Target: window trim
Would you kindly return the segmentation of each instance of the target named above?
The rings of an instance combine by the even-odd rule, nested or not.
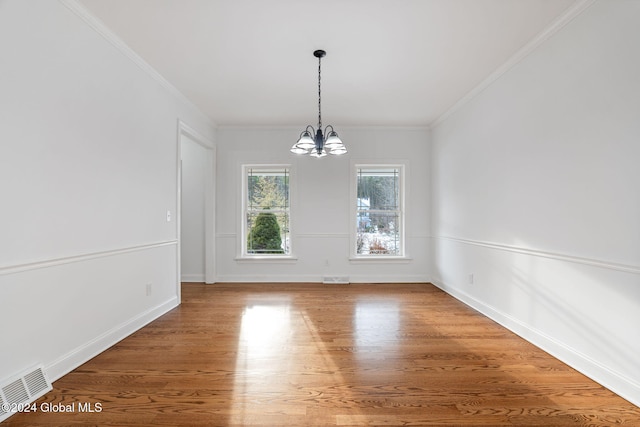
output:
[[[238,261],[281,262],[296,261],[297,257],[294,254],[294,241],[292,231],[294,228],[292,210],[293,189],[294,185],[293,180],[294,169],[292,164],[266,164],[262,163],[258,164],[241,164],[240,195],[240,207],[238,241],[239,254],[234,259]],[[287,169],[289,178],[289,199],[288,203],[289,219],[289,254],[250,254],[247,250],[247,239],[248,233],[246,217],[248,212],[248,181],[247,177],[249,169]]]
[[[398,162],[398,161],[386,163],[377,161],[368,162],[362,161],[352,162],[350,173],[351,173],[350,186],[350,206],[349,210],[350,216],[349,222],[350,226],[350,242],[349,259],[351,263],[355,264],[363,262],[368,263],[377,261],[389,263],[406,263],[412,260],[406,253],[406,207],[407,181],[408,169],[407,162]],[[399,202],[400,229],[399,233],[400,243],[400,254],[396,255],[357,254],[357,215],[358,217],[357,194],[358,170],[365,168],[397,168],[399,171],[400,189],[399,194],[400,199]]]

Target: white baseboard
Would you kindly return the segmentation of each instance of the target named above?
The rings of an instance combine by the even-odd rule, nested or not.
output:
[[[81,346],[64,355],[57,360],[46,366],[47,375],[51,382],[55,381],[96,356],[167,312],[180,305],[176,296],[161,304],[146,311],[124,323],[119,325]]]
[[[273,283],[322,283],[325,275],[224,275],[216,277],[216,282],[243,282],[254,283],[258,282]],[[350,283],[425,283],[429,281],[427,275],[364,275],[330,274],[333,276],[343,276],[348,277]]]
[[[548,335],[495,308],[480,301],[465,292],[434,279],[431,283],[457,299],[488,317],[528,341],[590,378],[637,406],[640,406],[640,384],[628,379],[623,375],[592,359],[588,356],[578,351]]]
[[[205,275],[203,274],[181,274],[181,282],[196,282],[200,283],[201,282],[205,282]]]
[[[265,275],[220,275],[216,277],[216,283],[224,282],[235,283],[258,283],[262,282],[267,283],[295,283],[322,282],[322,276],[316,275]]]

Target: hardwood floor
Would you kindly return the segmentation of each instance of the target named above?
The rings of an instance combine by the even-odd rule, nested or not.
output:
[[[18,414],[6,420],[6,426],[75,425],[179,426],[183,425],[240,426],[247,425],[280,426],[428,425],[433,426],[640,426],[640,409],[428,284],[345,285],[293,284],[183,284],[183,304],[54,383],[54,390],[37,402],[38,407],[70,405],[71,412],[39,412]],[[102,412],[80,412],[80,406],[98,409]]]

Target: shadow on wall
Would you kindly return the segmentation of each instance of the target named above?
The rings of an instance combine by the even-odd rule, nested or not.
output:
[[[640,313],[640,288],[636,280],[634,286],[633,274],[599,267],[582,265],[559,260],[516,254],[513,258],[511,277],[512,288],[511,305],[519,309],[518,319],[550,337],[567,337],[563,344],[582,356],[594,360],[619,375],[640,382],[640,362],[636,355],[640,353],[640,339],[633,318]],[[519,302],[523,296],[527,304]]]

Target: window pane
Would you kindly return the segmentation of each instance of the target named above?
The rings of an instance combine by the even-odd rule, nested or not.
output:
[[[273,171],[269,171],[249,169],[247,179],[248,186],[247,190],[248,198],[248,210],[265,209],[287,209],[289,205],[289,176],[287,170]]]
[[[289,215],[285,212],[276,213],[268,212],[249,212],[247,215],[247,230],[249,230],[247,238],[247,253],[252,254],[289,254]]]
[[[357,214],[357,255],[401,255],[400,230],[400,216],[396,213],[377,213],[362,211]]]
[[[402,216],[401,183],[401,168],[396,167],[372,166],[357,168],[356,233],[356,255],[387,256],[402,256],[403,252],[401,239],[403,234],[401,220]]]
[[[288,168],[276,167],[270,168],[264,167],[252,167],[246,169],[246,233],[243,238],[246,242],[246,254],[290,254],[289,194],[289,172]]]
[[[358,209],[389,210],[397,210],[399,206],[399,170],[396,168],[388,168],[386,169],[358,169],[357,184]]]

